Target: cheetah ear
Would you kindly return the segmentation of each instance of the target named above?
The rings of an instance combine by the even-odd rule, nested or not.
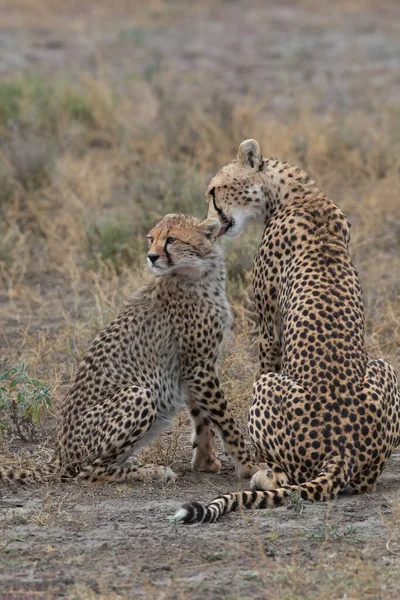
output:
[[[239,147],[238,152],[237,159],[241,162],[243,166],[250,168],[255,168],[259,169],[263,162],[263,160],[261,152],[260,147],[257,141],[253,139],[249,139],[242,142]]]
[[[176,217],[179,216],[175,213],[170,213],[166,215],[163,218],[163,219]]]
[[[212,239],[212,238],[216,238],[220,230],[221,226],[221,224],[219,220],[214,218],[209,218],[200,223],[200,227],[201,231],[205,234],[207,238]]]

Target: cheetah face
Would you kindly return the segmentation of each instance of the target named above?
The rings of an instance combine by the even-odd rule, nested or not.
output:
[[[242,231],[247,222],[255,222],[265,218],[267,198],[262,174],[263,160],[258,143],[254,140],[245,140],[239,147],[237,159],[221,169],[214,177],[209,184],[206,196],[209,207],[208,218],[219,218],[221,224],[220,235],[226,235],[230,237],[235,237]]]
[[[166,216],[156,225],[152,228],[147,237],[149,248],[147,259],[147,266],[157,276],[173,272],[184,275],[192,275],[205,269],[210,258],[215,256],[215,244],[221,225],[218,219],[207,219],[203,222],[194,217],[179,214],[171,214]]]

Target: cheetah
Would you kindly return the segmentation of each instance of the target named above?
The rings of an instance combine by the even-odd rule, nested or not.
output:
[[[223,225],[219,233],[236,237],[249,221],[265,220],[265,230],[254,261],[253,285],[260,330],[259,347],[260,375],[254,384],[248,423],[250,436],[260,459],[265,461],[267,468],[256,472],[250,483],[250,490],[222,495],[204,507],[200,502],[186,503],[176,514],[173,520],[185,522],[213,522],[222,515],[240,508],[257,509],[277,507],[288,502],[294,495],[308,501],[328,501],[349,485],[355,492],[372,492],[391,452],[400,443],[399,392],[396,375],[391,365],[383,359],[369,360],[364,346],[364,315],[362,294],[357,274],[349,255],[350,225],[342,211],[320,191],[309,175],[299,168],[272,158],[263,159],[258,142],[249,139],[240,145],[237,159],[221,169],[210,182],[207,193],[209,218],[218,217]]]
[[[190,216],[170,214],[154,226],[148,236],[147,264],[151,274],[148,282],[134,294],[114,320],[96,338],[83,359],[62,406],[54,462],[41,469],[16,473],[10,468],[0,468],[0,480],[17,482],[40,481],[47,475],[57,474],[62,480],[71,478],[90,482],[128,482],[148,479],[175,480],[172,469],[159,466],[138,464],[134,456],[170,424],[172,418],[181,407],[186,406],[193,422],[193,469],[219,473],[221,464],[215,455],[215,425],[218,429],[227,450],[235,460],[241,475],[249,477],[257,471],[239,428],[231,414],[222,391],[216,368],[216,364],[223,336],[232,321],[225,291],[225,270],[222,249],[216,242],[221,223],[216,219],[200,220]]]

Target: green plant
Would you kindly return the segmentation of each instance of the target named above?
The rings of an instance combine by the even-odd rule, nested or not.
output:
[[[6,124],[12,120],[14,125],[26,124],[34,125],[36,129],[40,127],[48,120],[49,114],[49,110],[54,93],[50,84],[44,78],[32,73],[19,78],[14,81],[8,81],[0,82],[0,124]]]
[[[207,206],[202,189],[204,183],[200,175],[194,168],[185,166],[176,162],[166,162],[141,169],[141,176],[127,181],[127,192],[129,198],[134,197],[135,203],[142,212],[141,219],[142,234],[146,234],[153,225],[167,213],[186,213],[205,218],[207,214]]]
[[[0,156],[0,212],[4,211],[4,207],[5,208],[12,197],[14,189],[14,186],[9,172],[2,163]]]
[[[65,111],[70,119],[80,122],[89,126],[93,126],[95,123],[95,119],[92,108],[90,104],[90,99],[83,94],[85,93],[75,90],[74,88],[70,89],[67,86],[63,91],[63,95],[60,100],[60,112]]]
[[[212,552],[207,552],[201,553],[202,558],[207,561],[211,563],[225,559],[227,556],[227,551],[210,551]]]
[[[13,253],[17,245],[20,238],[20,234],[19,230],[17,226],[12,227],[8,227],[4,224],[0,224],[0,269],[8,269],[12,265],[14,260]]]
[[[28,373],[25,363],[11,368],[0,376],[0,416],[5,420],[0,420],[0,432],[9,431],[14,426],[16,432],[23,441],[28,441],[32,440],[34,432],[34,427],[40,420],[42,414],[48,411],[52,404],[50,396],[50,386],[45,385],[42,381],[36,379],[32,379]]]
[[[86,265],[91,268],[95,268],[99,261],[113,265],[118,274],[123,264],[134,265],[138,260],[138,256],[143,263],[144,261],[144,241],[136,235],[131,225],[120,220],[114,220],[109,221],[104,219],[88,228],[87,234],[89,259]]]
[[[288,508],[294,510],[295,514],[299,515],[299,516],[303,513],[304,509],[304,501],[301,496],[301,492],[300,485],[297,490],[290,492],[288,496],[289,499],[288,504]]]
[[[22,185],[25,190],[36,190],[44,187],[50,175],[57,152],[57,147],[54,141],[43,137],[39,137],[35,135],[27,135],[23,136],[18,132],[13,134],[7,149],[7,153],[9,161],[12,166],[14,174],[14,179]],[[11,194],[11,190],[7,193]]]
[[[239,571],[239,575],[243,580],[248,581],[259,579],[260,575],[258,570],[248,570],[244,571]]]
[[[251,280],[251,272],[254,258],[262,233],[261,227],[253,227],[250,231],[245,233],[244,237],[233,239],[223,239],[222,243],[224,250],[227,273],[227,290],[229,298],[240,302],[244,302],[251,290],[249,292],[249,284]]]
[[[140,46],[142,46],[144,42],[145,36],[145,32],[142,28],[138,27],[132,27],[130,28],[126,28],[119,31],[118,38],[121,41],[131,41],[135,43]]]
[[[307,539],[324,540],[334,540],[341,539],[348,536],[352,536],[356,534],[357,530],[355,526],[351,524],[349,524],[344,527],[340,527],[331,525],[320,525],[311,531],[306,534]]]
[[[17,82],[8,81],[0,82],[0,123],[7,123],[8,121],[17,117],[19,113],[19,102],[23,94],[21,85]]]

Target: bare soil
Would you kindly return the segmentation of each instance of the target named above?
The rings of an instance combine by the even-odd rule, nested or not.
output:
[[[342,598],[348,589],[348,598],[397,598],[400,591],[397,569],[400,563],[399,548],[393,538],[393,502],[398,501],[400,482],[400,453],[396,452],[374,495],[342,495],[334,503],[305,504],[301,514],[287,507],[269,511],[256,511],[228,516],[216,524],[175,528],[167,522],[181,502],[191,498],[206,500],[224,491],[238,489],[238,482],[231,468],[226,465],[221,475],[196,474],[185,471],[174,486],[163,488],[157,484],[139,485],[134,487],[109,485],[96,488],[70,484],[7,491],[0,502],[2,513],[2,538],[0,596],[5,599],[30,598],[34,589],[38,597],[61,598],[79,589],[108,597],[179,598],[211,599],[222,598],[262,598],[279,589],[279,584],[290,584],[284,598]],[[359,589],[346,571],[346,561],[366,568],[374,574],[368,588]],[[382,567],[390,567],[389,572],[398,582],[379,578]],[[326,586],[315,574],[320,572],[323,561],[322,577],[327,577]],[[297,582],[292,588],[291,576]]]

